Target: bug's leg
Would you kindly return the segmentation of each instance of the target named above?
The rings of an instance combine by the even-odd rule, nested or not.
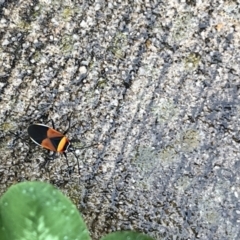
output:
[[[69,130],[70,129],[71,121],[72,111],[70,115],[68,118],[68,127],[63,134],[65,135]]]
[[[94,143],[94,144],[86,146],[85,146],[78,148],[74,146],[74,149],[83,149],[88,148],[99,145],[99,143]],[[71,139],[71,143],[79,142],[79,140],[77,140]]]
[[[51,118],[51,121],[53,129],[55,129],[55,125],[53,120]]]
[[[39,164],[40,169],[41,168],[45,168],[45,170],[48,165],[49,165],[50,159],[45,159],[44,162]]]
[[[45,124],[47,125],[50,121],[51,122],[53,130],[54,128],[55,130],[55,125],[53,120],[52,119],[48,120]]]
[[[42,168],[45,168],[45,170],[48,166],[50,161],[55,159],[56,154],[54,151],[51,157],[50,158],[48,154],[48,157],[45,158],[44,162],[39,165],[41,169]]]
[[[15,133],[11,131],[9,131],[11,134],[15,136],[15,138],[13,139],[11,144],[10,144],[12,147],[19,138],[23,141],[24,141],[22,137],[21,137],[19,132]]]
[[[65,157],[67,163],[68,169],[69,167],[69,163],[68,162],[67,155],[64,151],[63,154]]]
[[[68,167],[68,171],[69,177],[73,171],[74,173],[74,167],[70,167],[68,162],[67,155],[64,151],[63,154],[65,157],[67,164]]]

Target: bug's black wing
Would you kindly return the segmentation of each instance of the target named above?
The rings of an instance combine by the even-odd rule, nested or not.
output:
[[[28,133],[32,140],[36,143],[40,145],[41,145],[42,141],[46,138],[47,138],[47,132],[49,128],[48,127],[44,125],[40,125],[34,124],[35,125],[30,125],[28,128]]]

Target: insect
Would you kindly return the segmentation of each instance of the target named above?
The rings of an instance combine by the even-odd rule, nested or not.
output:
[[[70,127],[70,118],[69,120],[69,124],[67,130],[63,133],[60,132],[56,130],[54,124],[53,120],[51,120],[52,122],[52,128],[46,125],[42,124],[33,124],[28,127],[28,133],[30,137],[31,140],[36,144],[48,150],[60,153],[64,155],[66,159],[68,167],[69,167],[67,156],[66,152],[72,152],[75,157],[76,157],[78,166],[78,170],[80,169],[79,164],[78,158],[74,152],[75,148],[71,145],[69,140],[65,135],[68,131]]]

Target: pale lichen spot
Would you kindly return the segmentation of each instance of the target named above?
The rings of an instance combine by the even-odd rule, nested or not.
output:
[[[184,62],[185,60],[185,69],[189,71],[193,71],[197,69],[199,65],[201,58],[201,56],[197,53],[191,53],[185,58]]]
[[[159,157],[161,161],[162,166],[167,167],[174,163],[177,159],[177,152],[174,146],[175,145],[169,145],[165,147],[164,147],[159,154]]]
[[[199,130],[192,129],[188,129],[184,131],[183,131],[180,135],[178,140],[180,145],[181,145],[181,149],[186,152],[190,152],[199,147],[200,143],[200,135],[198,131]]]

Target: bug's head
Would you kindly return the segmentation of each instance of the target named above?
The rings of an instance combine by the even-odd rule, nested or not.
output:
[[[65,153],[70,152],[74,152],[75,151],[75,147],[74,149],[73,144],[72,146],[70,142],[68,142],[68,144],[65,149],[64,152],[67,152]]]

